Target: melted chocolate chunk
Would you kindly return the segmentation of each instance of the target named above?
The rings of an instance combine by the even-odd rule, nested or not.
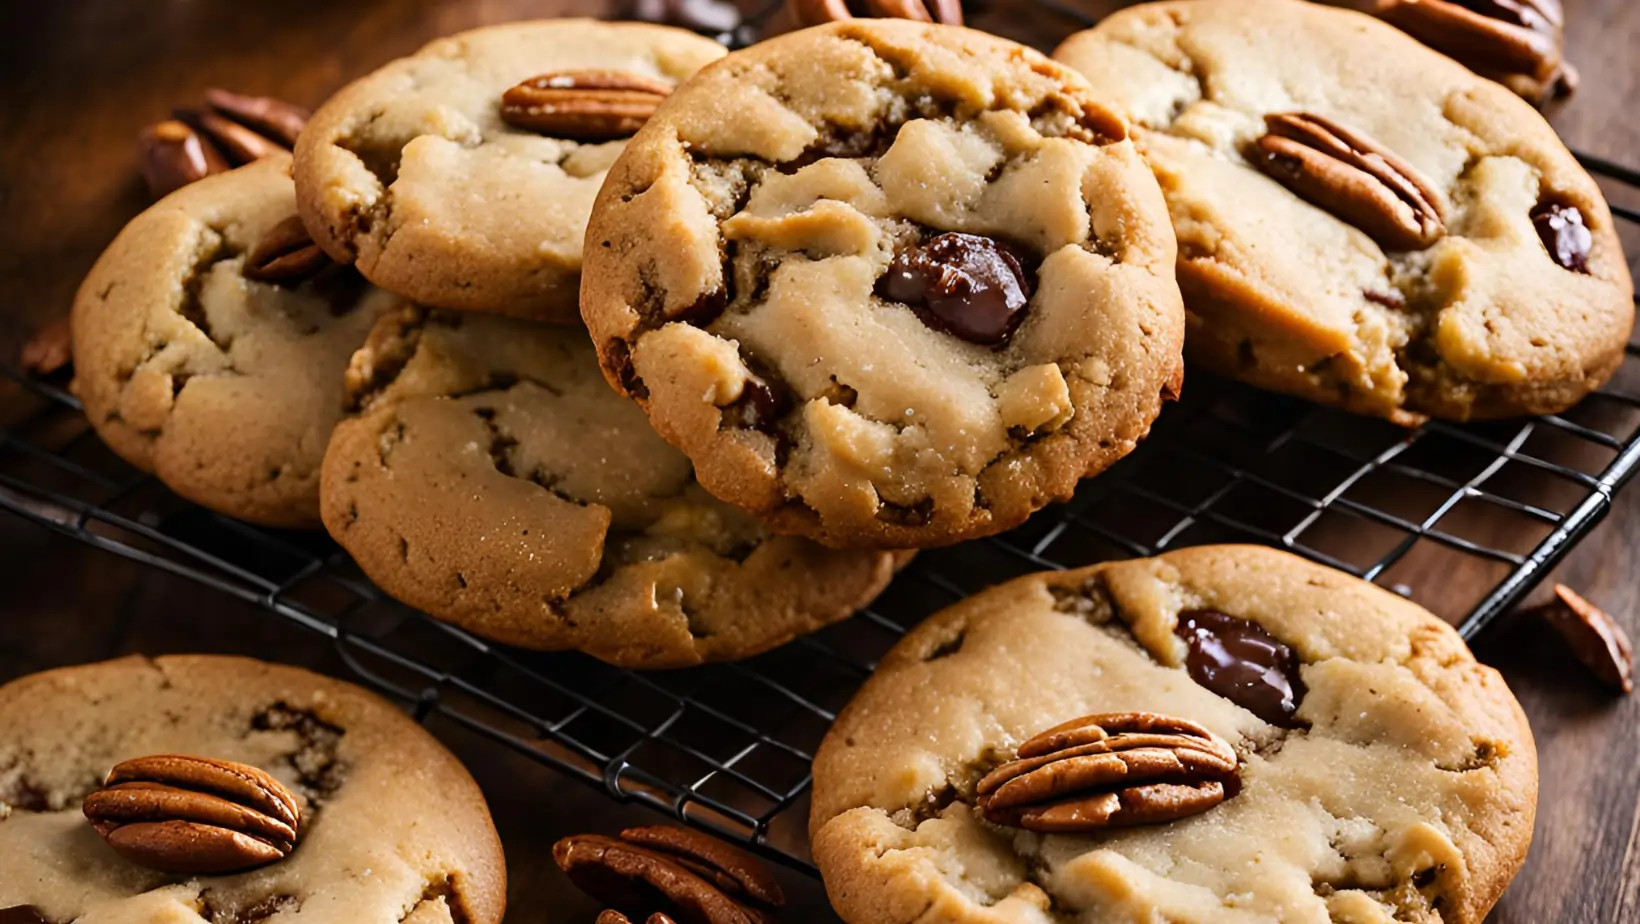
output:
[[[37,907],[32,905],[19,905],[0,909],[0,924],[49,924],[46,918],[42,915]]]
[[[1567,270],[1589,274],[1587,259],[1592,247],[1592,235],[1584,223],[1582,213],[1576,207],[1546,201],[1537,206],[1531,213],[1531,218],[1542,243],[1556,263]]]
[[[1246,709],[1267,723],[1288,728],[1304,726],[1293,716],[1306,691],[1299,674],[1299,661],[1294,651],[1253,622],[1210,610],[1181,613],[1175,632],[1189,645],[1186,667],[1193,681]]]
[[[945,233],[897,256],[876,287],[880,297],[911,306],[928,326],[971,342],[994,346],[1004,344],[1023,319],[1033,287],[1019,255],[1008,245],[990,238],[960,233]]]
[[[744,384],[741,398],[736,401],[734,407],[740,410],[740,421],[742,425],[757,430],[768,431],[777,423],[787,407],[782,395],[778,393],[767,383],[757,378],[749,378]]]

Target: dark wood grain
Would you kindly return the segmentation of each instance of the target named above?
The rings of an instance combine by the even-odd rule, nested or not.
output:
[[[606,13],[613,5],[602,0],[292,0],[276,4],[236,0],[87,0],[0,4],[0,351],[13,356],[24,334],[65,313],[78,281],[120,226],[146,204],[131,144],[139,128],[215,84],[314,105],[347,80],[438,35],[483,23],[535,16]],[[1542,629],[1520,620],[1494,627],[1476,646],[1482,658],[1503,670],[1531,716],[1543,767],[1536,840],[1528,864],[1491,919],[1511,923],[1640,921],[1640,701],[1603,694]],[[0,681],[38,669],[138,651],[234,651],[298,663],[346,677],[347,669],[323,642],[235,600],[0,515]],[[491,799],[508,851],[513,921],[590,921],[596,908],[569,888],[549,859],[550,843],[563,835],[653,819],[640,809],[618,807],[523,758],[450,727],[434,727],[473,769]],[[1570,55],[1584,73],[1583,90],[1554,113],[1554,121],[1574,146],[1639,167],[1640,5],[1630,0],[1566,0]],[[1556,573],[1639,632],[1640,488],[1622,495],[1608,521]],[[994,0],[974,23],[1049,48],[1074,27],[1069,20]],[[794,921],[831,920],[819,888],[793,877]],[[1414,575],[1419,582],[1462,578],[1436,572]],[[1080,7],[1096,13],[1121,4],[1089,1]]]

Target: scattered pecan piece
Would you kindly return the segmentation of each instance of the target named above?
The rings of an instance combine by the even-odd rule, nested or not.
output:
[[[758,860],[743,851],[704,834],[670,825],[625,829],[618,838],[590,834],[568,837],[554,844],[554,859],[580,890],[616,908],[599,916],[599,924],[619,924],[647,911],[649,924],[762,924],[769,919],[769,911],[784,905],[784,896],[777,881]]]
[[[1623,628],[1608,614],[1565,585],[1557,584],[1553,587],[1556,598],[1535,611],[1558,632],[1578,659],[1604,684],[1625,694],[1632,692],[1634,657],[1631,642]]]
[[[152,195],[157,198],[201,178],[291,148],[308,117],[307,111],[288,103],[266,97],[253,97],[215,88],[206,90],[206,109],[179,108],[172,119],[146,127],[138,138],[142,169]]]
[[[501,117],[510,125],[551,136],[587,141],[606,141],[631,136],[652,116],[658,106],[672,91],[671,85],[664,80],[631,73],[607,70],[568,70],[540,75],[522,82],[504,92],[501,104]]]
[[[1499,81],[1534,103],[1571,94],[1577,83],[1576,70],[1563,60],[1562,43],[1563,13],[1557,0],[1379,0],[1378,15],[1426,45],[1452,57],[1483,76]]]
[[[83,812],[92,825],[123,858],[139,865],[169,873],[224,873],[260,866],[283,858],[295,848],[301,821],[301,808],[295,797],[277,780],[257,768],[227,761],[180,755],[160,755],[129,760],[114,767],[101,789],[85,798]]]
[[[961,0],[863,0],[869,15],[885,18],[896,18],[960,26],[964,23]],[[789,0],[788,6],[794,18],[804,27],[855,18],[846,0]]]
[[[20,355],[20,366],[29,374],[42,377],[54,374],[72,362],[72,346],[71,331],[68,318],[62,318],[40,329],[26,342]]]
[[[231,166],[218,150],[191,127],[178,120],[167,120],[144,128],[138,137],[139,165],[151,195],[158,199],[181,187],[209,175],[226,171]]]
[[[1402,251],[1427,249],[1445,233],[1440,194],[1420,171],[1377,142],[1322,117],[1305,113],[1280,113],[1266,116],[1267,133],[1256,141],[1255,163],[1265,172],[1304,199],[1365,232],[1386,249]]]
[[[243,95],[219,88],[210,88],[205,91],[205,101],[210,108],[221,115],[258,132],[287,149],[293,149],[301,131],[312,114],[307,110],[276,98]]]
[[[283,285],[294,286],[310,278],[330,264],[330,259],[312,239],[299,217],[293,215],[276,224],[255,243],[245,257],[242,272],[246,278]]]
[[[1031,738],[1018,748],[1016,758],[985,775],[977,784],[978,806],[985,819],[997,824],[1048,833],[1085,833],[1109,827],[1157,824],[1205,811],[1239,790],[1238,755],[1225,740],[1189,720],[1149,713],[1095,714],[1058,725]]]

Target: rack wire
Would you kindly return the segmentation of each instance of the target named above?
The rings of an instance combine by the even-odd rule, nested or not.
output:
[[[1017,530],[991,539],[921,554],[872,607],[853,618],[746,662],[651,674],[620,670],[575,653],[539,654],[495,645],[400,605],[377,590],[327,536],[256,528],[190,505],[103,448],[60,382],[37,380],[0,366],[0,416],[0,507],[83,542],[207,585],[328,638],[363,681],[409,704],[418,721],[438,714],[627,802],[640,802],[812,873],[805,836],[810,757],[838,711],[906,628],[973,591],[1013,576],[1213,542],[1244,541],[1279,546],[1407,594],[1473,636],[1516,603],[1609,511],[1615,493],[1640,465],[1640,345],[1631,344],[1613,382],[1563,415],[1464,425],[1433,422],[1411,430],[1198,376],[1133,455]],[[1592,156],[1580,158],[1608,187],[1627,236],[1640,230],[1640,213],[1620,201],[1640,199],[1640,173]]]

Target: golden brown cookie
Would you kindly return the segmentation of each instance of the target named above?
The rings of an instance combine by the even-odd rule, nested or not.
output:
[[[1016,44],[959,27],[860,19],[779,36],[709,66],[664,102],[610,172],[589,227],[582,310],[611,383],[642,403],[656,428],[690,457],[707,489],[785,532],[807,535],[838,547],[918,547],[946,544],[1008,529],[1130,451],[1180,384],[1182,316],[1172,270],[1174,243],[1160,194],[1120,121],[1075,74]]]
[[[364,412],[338,427],[324,465],[323,510],[326,527],[379,586],[402,601],[493,639],[534,649],[579,649],[619,666],[675,667],[748,657],[852,614],[885,587],[903,553],[830,550],[801,538],[772,536],[751,516],[714,499],[696,483],[688,460],[653,433],[637,406],[610,391],[600,373],[593,349],[581,330],[485,316],[409,311],[382,321],[353,362],[349,383]]]
[[[1371,17],[1297,0],[1184,0],[1130,7],[1068,40],[1056,53],[1133,119],[1138,143],[1161,181],[1179,238],[1179,278],[1189,318],[1187,356],[1208,370],[1360,413],[1412,423],[1424,415],[1460,420],[1562,411],[1606,380],[1620,364],[1634,317],[1632,282],[1602,193],[1535,110],[1514,95]]]

